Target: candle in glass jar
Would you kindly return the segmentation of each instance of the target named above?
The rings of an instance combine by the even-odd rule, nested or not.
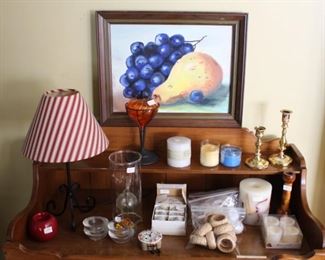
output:
[[[237,167],[240,165],[241,161],[241,155],[242,153],[240,148],[239,147],[227,144],[221,146],[221,154],[220,158],[221,164],[227,167]]]
[[[204,140],[201,142],[200,153],[200,161],[201,165],[208,167],[213,167],[218,165],[219,163],[219,144],[215,144],[208,140]]]
[[[167,162],[169,166],[180,168],[189,166],[191,162],[191,139],[188,138],[183,136],[175,136],[167,139]]]

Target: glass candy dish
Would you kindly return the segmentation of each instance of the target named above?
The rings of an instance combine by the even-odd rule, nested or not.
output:
[[[105,238],[107,234],[107,231],[108,219],[104,217],[98,216],[92,216],[84,219],[82,223],[83,223],[84,228],[83,230],[84,232],[90,239],[96,241]]]
[[[141,219],[142,218],[138,218],[138,220],[133,219],[133,216],[130,217],[130,214],[120,214],[114,218],[114,221],[110,221],[108,224],[108,233],[111,239],[115,242],[120,244],[128,242],[133,237],[135,233],[136,225]]]
[[[107,235],[107,231],[105,230],[106,231],[101,231],[96,233],[92,233],[86,228],[84,228],[84,232],[86,236],[87,235],[89,239],[94,240],[92,241],[97,241],[102,239],[106,237]]]

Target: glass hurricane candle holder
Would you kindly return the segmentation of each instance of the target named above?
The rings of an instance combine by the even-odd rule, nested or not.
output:
[[[141,210],[142,190],[140,169],[141,155],[139,152],[128,150],[120,150],[110,154],[109,157],[110,168],[112,172],[112,188],[114,192],[115,208],[114,216],[117,214],[126,213],[130,213],[132,212],[141,215]]]
[[[154,163],[158,160],[158,156],[154,152],[144,149],[145,141],[145,132],[147,124],[152,120],[158,111],[159,104],[153,100],[144,99],[138,99],[134,98],[125,104],[126,111],[130,119],[134,121],[137,125],[139,129],[140,141],[140,152],[142,156],[141,165],[149,165]]]

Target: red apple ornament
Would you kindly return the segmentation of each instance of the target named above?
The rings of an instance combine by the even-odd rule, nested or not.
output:
[[[58,225],[57,221],[55,217],[49,213],[44,211],[45,212],[39,212],[33,215],[30,221],[29,226],[29,232],[31,236],[35,239],[39,241],[46,241],[50,240],[56,236],[58,232]]]

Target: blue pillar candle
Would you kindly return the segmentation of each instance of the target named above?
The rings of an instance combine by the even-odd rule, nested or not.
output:
[[[221,164],[227,167],[237,167],[239,166],[241,162],[241,158],[242,152],[240,148],[240,147],[235,146],[227,144],[221,146],[220,160]]]

